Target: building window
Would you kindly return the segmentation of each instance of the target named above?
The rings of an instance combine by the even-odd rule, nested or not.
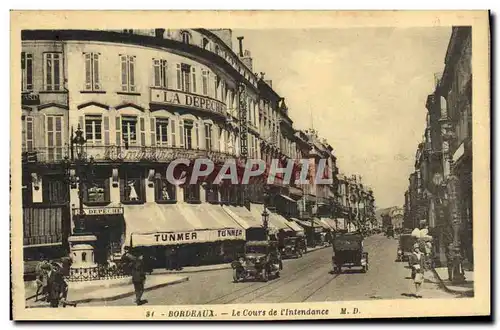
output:
[[[69,197],[66,183],[65,178],[59,175],[48,175],[43,177],[42,186],[42,197],[44,203],[54,204],[58,204],[67,202]]]
[[[212,124],[206,123],[205,124],[205,149],[208,150],[212,150]]]
[[[186,92],[190,92],[191,90],[191,79],[190,81],[191,66],[186,64],[177,64],[177,89]]]
[[[86,186],[84,192],[84,200],[86,204],[99,203],[109,203],[110,199],[109,192],[109,179],[99,178],[94,178],[91,183]]]
[[[33,54],[24,52],[22,52],[21,54],[21,58],[22,80],[22,91],[29,91],[33,90]]]
[[[209,75],[209,71],[207,70],[203,70],[202,73],[202,91],[203,95],[208,95],[208,87]]]
[[[102,141],[102,116],[88,115],[86,116],[85,117],[85,134],[87,142],[94,143],[101,143]]]
[[[168,73],[167,68],[167,60],[153,59],[154,82],[154,87],[167,88],[167,77]]]
[[[33,117],[29,116],[27,116],[23,118],[23,124],[22,122],[23,127],[22,142],[23,151],[25,151],[29,152],[33,151],[34,147],[33,135],[34,127]]]
[[[62,136],[62,116],[47,116],[46,121],[47,157],[48,161],[62,160],[63,149]]]
[[[120,55],[121,65],[121,76],[122,92],[136,92],[135,79],[135,56],[124,55]]]
[[[127,170],[121,171],[120,175],[123,177],[120,180],[120,187],[121,201],[131,203],[142,203],[145,201],[144,194],[145,189],[144,184],[144,179],[142,174],[140,170],[129,169]]]
[[[192,149],[193,147],[192,141],[193,121],[189,120],[185,120],[184,123],[183,127],[184,135],[183,133],[184,139],[184,145],[186,149]]]
[[[185,31],[184,30],[181,34],[181,38],[183,43],[190,44],[190,37],[191,37],[189,32]]]
[[[85,63],[85,90],[94,91],[101,90],[99,70],[99,58],[100,54],[96,53],[84,53]]]
[[[216,99],[218,99],[219,91],[219,86],[220,80],[218,76],[216,75],[214,75],[214,93],[213,97]]]
[[[156,180],[155,191],[155,198],[156,202],[175,202],[176,200],[176,186],[170,183],[166,178],[161,178],[161,177]]]
[[[156,140],[158,145],[167,145],[168,141],[168,119],[164,119],[158,118],[156,120]]]
[[[61,63],[61,53],[44,53],[45,84],[45,90],[50,91],[57,91],[61,90],[61,74],[62,70]]]
[[[122,31],[124,32],[122,33],[133,34],[133,29],[123,29]]]
[[[198,184],[188,184],[184,185],[184,201],[190,203],[199,203],[200,201],[200,185]]]
[[[137,118],[135,117],[130,117],[124,116],[121,118],[122,140],[125,144],[135,144],[137,141]]]

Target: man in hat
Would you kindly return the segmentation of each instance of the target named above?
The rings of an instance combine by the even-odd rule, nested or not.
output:
[[[144,285],[146,278],[144,267],[144,258],[142,254],[140,254],[133,263],[131,271],[132,281],[134,288],[136,298],[135,301],[137,305],[143,304],[142,296],[144,292]]]

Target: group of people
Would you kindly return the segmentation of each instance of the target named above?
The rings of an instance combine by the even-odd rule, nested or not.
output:
[[[50,262],[46,258],[42,257],[36,268],[36,281],[37,289],[35,295],[35,302],[40,300],[49,302],[50,306],[56,308],[62,303],[64,307],[67,305],[75,305],[67,301],[68,289],[68,285],[65,280],[64,277],[68,270],[71,264],[71,258],[64,258],[59,262],[54,261]]]

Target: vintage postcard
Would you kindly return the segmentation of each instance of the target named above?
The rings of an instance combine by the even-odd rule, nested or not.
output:
[[[483,11],[50,11],[12,11],[11,16],[11,244],[13,311],[14,320],[297,320],[490,315],[490,177],[489,12]]]

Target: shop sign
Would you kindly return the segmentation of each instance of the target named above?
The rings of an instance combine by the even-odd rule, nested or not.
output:
[[[200,110],[209,111],[225,115],[226,105],[220,101],[216,100],[203,96],[185,93],[179,91],[171,90],[151,88],[151,102],[153,103],[170,105],[194,108]]]
[[[245,240],[245,231],[242,229],[238,229],[232,228],[228,229],[206,230],[183,231],[175,232],[160,232],[148,234],[132,234],[132,246],[148,246],[171,245],[198,243],[212,242],[228,240]]]
[[[27,94],[22,94],[22,105],[26,105],[30,106],[35,105],[40,105],[40,101],[39,94],[29,93],[25,93]]]
[[[120,215],[124,213],[123,211],[123,207],[105,207],[103,208],[84,208],[83,210],[85,215],[96,215],[94,216],[101,215]],[[80,211],[77,207],[73,209],[73,214],[75,215],[79,215]]]
[[[221,152],[201,150],[188,150],[168,148],[157,148],[153,147],[149,148],[130,148],[132,149],[119,148],[111,146],[105,149],[104,157],[98,155],[94,155],[94,159],[102,159],[102,158],[113,161],[149,161],[170,162],[176,159],[198,159],[200,158],[209,159],[216,163],[223,162],[229,159],[234,159],[234,157]]]

